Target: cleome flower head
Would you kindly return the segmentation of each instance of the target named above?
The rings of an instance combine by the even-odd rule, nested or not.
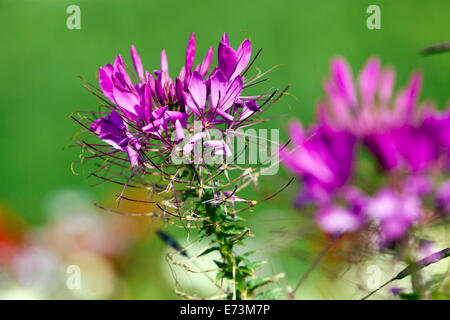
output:
[[[317,124],[304,131],[298,123],[290,126],[290,136],[294,146],[291,152],[284,148],[280,150],[281,159],[289,170],[304,181],[304,189],[295,203],[301,206],[312,201],[317,207],[317,222],[320,228],[331,235],[357,231],[369,224],[375,224],[378,229],[378,241],[385,245],[407,236],[408,230],[430,218],[424,211],[432,210],[435,216],[445,216],[448,211],[448,182],[440,183],[442,177],[448,174],[449,156],[448,127],[450,123],[450,114],[448,110],[440,112],[430,103],[423,104],[420,109],[417,102],[423,77],[417,72],[412,75],[407,86],[394,96],[394,85],[395,71],[391,68],[382,69],[378,58],[370,58],[358,77],[356,86],[350,68],[344,58],[337,58],[331,61],[331,75],[325,82],[326,100],[318,103]],[[383,183],[375,184],[375,191],[362,189],[356,159],[360,146],[370,151],[372,157],[379,166]],[[430,209],[429,203],[434,204]]]
[[[157,149],[160,155],[167,154],[181,145],[184,152],[190,152],[200,139],[204,148],[218,152],[223,151],[229,155],[227,143],[224,137],[244,124],[248,125],[253,115],[261,110],[259,102],[269,96],[264,93],[259,96],[245,97],[242,93],[245,86],[245,71],[249,66],[252,50],[249,39],[244,40],[236,50],[231,47],[226,33],[224,33],[218,48],[218,64],[208,75],[213,56],[213,46],[208,50],[202,62],[194,66],[196,43],[194,32],[190,38],[187,46],[185,63],[175,81],[170,77],[166,52],[162,51],[161,56],[160,69],[152,72],[145,71],[139,55],[135,47],[131,45],[131,56],[136,76],[132,77],[127,71],[123,58],[119,55],[115,59],[114,64],[107,64],[99,69],[98,75],[100,88],[108,103],[111,113],[91,124],[90,130],[98,135],[100,139],[111,145],[111,140],[104,132],[123,132],[127,138],[122,143],[129,142],[126,148],[117,148],[117,138],[113,146],[117,150],[128,153],[129,159],[132,166],[145,162],[143,152]],[[212,129],[222,132],[222,137],[215,138],[208,132]],[[201,128],[196,128],[194,133],[194,123],[200,123]],[[255,81],[249,78],[248,82]]]
[[[275,97],[276,89],[271,95],[267,90],[258,95],[244,96],[245,86],[254,85],[268,72],[259,73],[251,79],[246,75],[256,57],[251,62],[252,50],[250,41],[246,39],[236,48],[232,47],[225,32],[221,38],[217,52],[217,64],[213,65],[214,48],[210,47],[201,62],[195,65],[196,39],[192,32],[187,45],[184,64],[176,78],[171,78],[166,52],[162,49],[159,69],[150,72],[146,70],[135,47],[131,45],[131,59],[134,70],[129,70],[121,55],[116,56],[113,64],[107,64],[99,68],[98,77],[100,94],[93,91],[107,112],[90,112],[96,119],[80,115],[81,121],[77,121],[90,132],[95,134],[102,142],[89,143],[84,140],[76,141],[90,152],[91,156],[82,160],[99,159],[103,161],[95,175],[103,179],[124,185],[120,200],[131,181],[133,186],[164,194],[160,209],[166,214],[165,208],[175,209],[184,219],[196,210],[197,201],[203,204],[216,205],[217,200],[226,207],[225,212],[234,212],[240,204],[247,205],[247,210],[254,205],[252,201],[243,199],[236,194],[249,184],[257,185],[259,166],[245,162],[245,150],[250,140],[240,128],[247,127],[260,122],[257,118],[272,104],[281,97],[282,93]],[[188,204],[181,205],[184,192],[187,198],[197,198]],[[258,144],[258,137],[251,136],[252,142]],[[112,178],[98,175],[103,171]],[[239,165],[233,160],[239,158]],[[261,108],[270,101],[268,107]]]

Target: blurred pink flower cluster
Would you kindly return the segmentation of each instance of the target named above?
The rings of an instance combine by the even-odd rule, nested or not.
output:
[[[450,212],[450,181],[444,181],[449,171],[450,139],[450,105],[445,111],[438,111],[430,102],[419,105],[418,100],[421,89],[422,77],[420,73],[414,73],[406,86],[394,94],[395,72],[392,68],[382,68],[378,58],[371,58],[359,74],[355,85],[351,70],[345,59],[337,58],[331,62],[331,76],[323,83],[328,98],[317,105],[317,122],[306,130],[299,122],[290,124],[290,135],[293,149],[282,148],[280,152],[283,163],[295,175],[303,179],[304,187],[295,204],[302,206],[312,202],[317,208],[317,222],[320,228],[331,235],[361,230],[371,223],[377,225],[379,243],[386,245],[405,236],[411,227],[431,219],[425,213],[429,208],[435,218],[446,217]],[[360,151],[365,149],[380,169],[371,176],[381,175],[383,183],[372,182],[376,192],[369,192],[359,186],[360,176],[357,167]]]

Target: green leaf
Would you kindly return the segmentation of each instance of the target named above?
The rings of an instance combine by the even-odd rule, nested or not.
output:
[[[255,271],[261,267],[263,265],[267,263],[267,261],[254,261],[256,262],[252,262],[248,264],[247,263],[247,267],[252,270]]]
[[[271,278],[267,277],[263,278],[258,278],[247,281],[247,286],[250,291],[252,291],[271,282],[272,281]]]
[[[220,270],[217,274],[216,277],[216,282],[223,278],[225,276],[225,272],[224,270]]]
[[[240,256],[242,256],[247,257],[259,251],[260,250],[255,249],[257,250],[252,250],[245,253]]]
[[[210,253],[215,251],[219,251],[220,250],[219,247],[215,246],[214,246],[210,248],[209,248],[200,254],[198,257],[204,256]]]
[[[273,289],[266,290],[261,292],[256,295],[255,299],[260,300],[273,300],[280,299],[281,297],[281,289],[279,288],[271,288]]]

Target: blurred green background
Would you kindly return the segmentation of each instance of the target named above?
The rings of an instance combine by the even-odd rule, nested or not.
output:
[[[254,50],[264,47],[256,66],[263,70],[278,64],[283,65],[271,73],[270,86],[282,88],[291,83],[290,95],[271,109],[269,115],[288,114],[309,124],[313,119],[315,102],[323,96],[322,81],[327,76],[330,58],[337,55],[347,57],[355,74],[370,56],[378,55],[383,63],[395,66],[397,73],[397,88],[404,85],[413,69],[423,70],[425,78],[421,99],[432,100],[441,108],[446,104],[449,96],[450,54],[442,54],[423,57],[418,53],[420,49],[450,39],[450,1],[397,0],[375,1],[356,0],[272,1],[213,0],[203,1],[134,1],[92,0],[88,1],[36,0],[0,0],[0,58],[1,64],[0,87],[0,143],[2,150],[0,157],[0,201],[29,224],[42,225],[47,221],[46,198],[56,190],[68,188],[87,191],[95,199],[106,199],[113,186],[90,187],[96,181],[84,174],[74,175],[70,168],[71,163],[79,158],[80,149],[71,147],[71,138],[79,128],[68,116],[76,110],[91,110],[96,107],[96,101],[90,93],[81,87],[80,75],[95,83],[98,67],[107,63],[112,63],[115,55],[120,54],[130,63],[129,47],[132,43],[137,47],[145,68],[151,70],[158,68],[161,49],[166,49],[169,61],[169,71],[174,78],[184,62],[184,54],[189,34],[195,31],[197,39],[197,61],[212,44],[216,49],[222,33],[226,30],[234,47],[247,37],[251,39]],[[264,219],[253,219],[257,240],[264,242],[275,235],[266,230],[267,223],[278,221],[282,230],[282,217],[295,220],[295,214],[290,207],[291,196],[296,192],[293,187],[285,196],[256,210]],[[66,26],[66,9],[71,3],[81,7],[81,30],[68,30]],[[381,30],[369,30],[366,26],[366,7],[377,3],[381,9]],[[280,177],[264,177],[269,190],[278,189],[287,174],[283,173]],[[269,127],[285,130],[288,117],[270,121]],[[170,289],[150,297],[171,297]],[[298,259],[296,265],[286,262],[287,270],[298,268]]]

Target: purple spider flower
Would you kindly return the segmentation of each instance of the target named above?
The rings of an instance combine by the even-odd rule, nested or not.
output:
[[[331,62],[331,77],[324,82],[328,99],[318,105],[317,122],[306,134],[300,124],[290,125],[290,136],[295,148],[291,151],[280,149],[280,155],[285,167],[304,180],[304,190],[297,199],[296,204],[301,205],[308,201],[312,201],[318,209],[316,219],[318,226],[324,231],[330,234],[339,234],[359,230],[369,221],[375,222],[379,227],[379,237],[381,245],[386,245],[403,237],[410,228],[423,220],[425,197],[435,197],[436,207],[439,212],[446,214],[450,211],[450,185],[444,182],[437,192],[433,192],[433,174],[450,168],[450,137],[448,128],[450,124],[450,111],[438,112],[434,106],[427,104],[417,108],[422,79],[421,75],[417,73],[412,75],[407,86],[398,92],[393,99],[393,93],[395,73],[392,68],[381,69],[378,58],[371,58],[360,73],[355,87],[351,70],[344,59],[338,58]],[[357,143],[367,146],[380,165],[384,174],[389,175],[389,184],[378,189],[372,197],[357,188],[358,179],[352,179],[353,155]]]
[[[102,93],[118,108],[111,105],[126,124],[126,128],[144,150],[160,148],[160,155],[173,150],[183,150],[185,155],[193,151],[195,146],[201,143],[204,148],[211,150],[211,155],[232,156],[224,137],[260,110],[257,100],[265,96],[253,97],[245,97],[241,95],[244,87],[244,75],[250,61],[252,49],[249,40],[244,40],[236,50],[231,47],[226,33],[223,34],[218,50],[218,64],[208,76],[213,54],[213,47],[209,49],[202,63],[194,65],[196,46],[195,36],[193,32],[187,45],[185,63],[175,81],[170,77],[166,51],[161,52],[160,69],[151,73],[145,70],[137,50],[131,45],[131,56],[136,75],[137,82],[133,82],[132,78],[126,70],[123,59],[120,55],[116,57],[113,65],[107,64],[99,69],[99,82]],[[212,138],[211,130],[218,130],[223,138]],[[200,134],[192,124],[201,123]]]

